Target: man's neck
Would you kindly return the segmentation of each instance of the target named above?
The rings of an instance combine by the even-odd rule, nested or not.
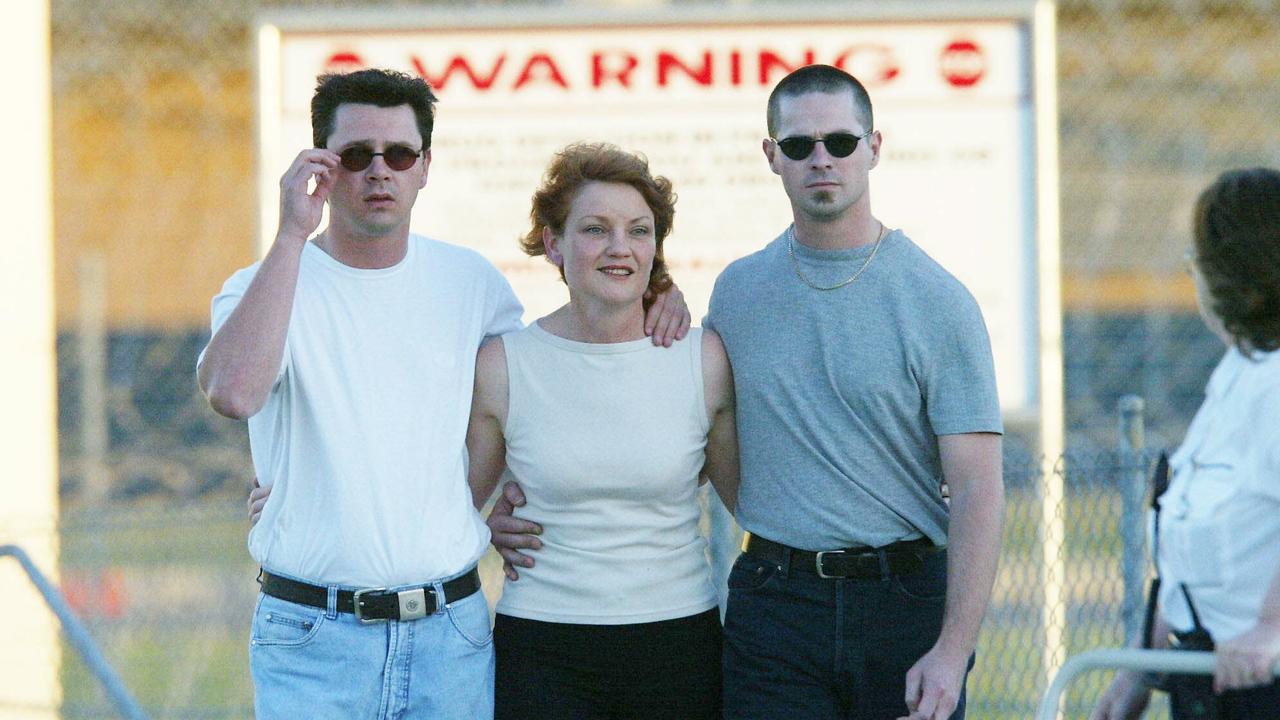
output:
[[[811,248],[832,250],[857,248],[876,242],[880,235],[883,224],[868,212],[862,213],[849,213],[841,218],[830,220],[819,220],[798,216],[794,217],[795,229],[795,241]]]
[[[382,236],[369,236],[342,232],[330,225],[315,241],[317,246],[343,265],[360,269],[378,269],[391,267],[403,260],[407,253],[408,227]]]

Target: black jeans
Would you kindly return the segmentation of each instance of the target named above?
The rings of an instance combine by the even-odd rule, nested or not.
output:
[[[1170,692],[1171,716],[1173,720],[1197,720],[1207,717],[1217,720],[1280,720],[1280,680],[1269,685],[1241,690],[1229,690],[1219,695],[1212,695],[1212,678],[1208,676],[1195,676],[1203,681],[1198,689],[1189,685],[1172,688]]]
[[[946,552],[928,554],[923,571],[904,576],[890,575],[877,579],[822,579],[812,569],[780,567],[746,554],[740,556],[730,574],[724,645],[725,719],[730,720],[886,720],[905,715],[905,673],[935,644],[942,626],[946,584]],[[964,694],[952,719],[964,718]]]
[[[494,635],[496,661],[495,684],[495,720],[616,720],[670,718],[685,720],[718,720],[721,716],[721,678],[720,665],[722,634],[718,608],[697,615],[665,621],[622,625],[588,625],[546,622],[496,615]]]

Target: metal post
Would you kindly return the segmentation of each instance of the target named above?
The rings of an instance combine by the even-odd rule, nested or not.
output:
[[[87,667],[99,681],[121,716],[129,720],[147,720],[147,716],[129,692],[118,675],[98,648],[88,631],[71,610],[62,595],[34,564],[25,551],[14,545],[0,546],[0,557],[12,556],[22,567],[47,604],[60,621],[68,641],[84,660]]]
[[[81,448],[83,487],[82,498],[86,507],[96,508],[106,502],[111,492],[111,478],[107,458],[110,447],[109,433],[107,363],[108,344],[106,326],[107,264],[101,252],[85,252],[78,259],[77,265],[79,298],[79,312],[77,348],[80,375],[79,432]]]
[[[1136,637],[1140,630],[1144,608],[1144,591],[1147,563],[1145,545],[1145,513],[1144,502],[1146,482],[1144,399],[1135,395],[1126,395],[1120,398],[1117,407],[1119,428],[1118,447],[1118,475],[1119,489],[1122,499],[1122,512],[1120,527],[1123,544],[1123,574],[1124,588],[1122,611],[1126,640]]]
[[[1085,652],[1070,658],[1050,684],[1044,695],[1036,716],[1037,720],[1055,720],[1060,714],[1061,696],[1072,680],[1090,670],[1103,669],[1122,669],[1168,673],[1209,675],[1213,673],[1216,660],[1214,653],[1164,650],[1098,649]],[[1280,676],[1280,661],[1272,670],[1273,675]]]
[[[1040,576],[1042,589],[1041,622],[1043,630],[1042,665],[1046,683],[1050,682],[1066,659],[1066,605],[1065,534],[1065,477],[1067,460],[1065,456],[1047,455],[1042,459],[1041,506],[1041,549]]]

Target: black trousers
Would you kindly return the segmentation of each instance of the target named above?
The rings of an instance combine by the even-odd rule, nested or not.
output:
[[[722,632],[717,608],[697,615],[665,621],[622,625],[590,625],[544,622],[497,614],[494,628],[495,666],[495,720],[618,720],[668,718],[687,720],[718,720],[721,716],[721,654]]]
[[[1212,678],[1208,676],[1195,676],[1198,682],[1172,689],[1170,693],[1171,717],[1175,720],[1201,720],[1208,717],[1214,720],[1280,720],[1280,680],[1269,685],[1241,690],[1230,690],[1216,696],[1212,692]]]
[[[729,575],[724,657],[725,715],[728,720],[889,720],[908,715],[905,698],[907,672],[936,642],[943,624],[947,584],[946,551],[928,554],[923,570],[905,575],[888,574],[876,579],[821,578],[812,566],[775,565],[748,552],[740,555]],[[964,720],[966,699],[963,690],[950,720]]]

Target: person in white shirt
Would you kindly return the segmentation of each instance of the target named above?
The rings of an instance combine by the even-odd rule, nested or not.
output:
[[[491,537],[467,489],[465,437],[471,402],[475,353],[483,339],[519,329],[523,309],[498,271],[476,252],[409,233],[411,211],[428,175],[435,96],[423,79],[380,69],[320,77],[312,103],[313,147],[300,152],[281,179],[280,225],[265,259],[231,276],[212,304],[212,338],[198,360],[198,383],[216,412],[248,421],[254,468],[263,485],[274,489],[249,537],[249,551],[263,568],[251,635],[250,660],[258,718],[343,717],[486,718],[492,714],[493,655],[489,614],[475,568]],[[668,312],[653,339],[669,343],[688,311],[664,299],[654,303]],[[329,225],[312,239],[327,203]]]
[[[547,256],[568,287],[570,302],[524,329],[487,342],[477,355],[474,399],[468,438],[471,484],[479,506],[504,474],[521,485],[526,501],[518,516],[541,525],[539,562],[505,584],[495,623],[497,719],[658,718],[719,719],[721,631],[717,600],[698,523],[700,475],[708,476],[730,509],[738,480],[731,369],[718,335],[696,329],[670,349],[654,348],[643,336],[644,295],[664,288],[663,241],[671,229],[675,199],[667,179],[652,176],[644,158],[605,144],[571,145],[556,156],[533,200],[532,227],[521,243],[526,254]]]
[[[1162,577],[1152,646],[1162,648],[1199,630],[1209,633],[1218,656],[1212,683],[1178,682],[1170,689],[1173,720],[1206,716],[1225,720],[1280,720],[1280,684],[1273,675],[1280,656],[1280,171],[1258,168],[1226,172],[1201,194],[1194,212],[1195,245],[1188,253],[1189,271],[1194,279],[1200,312],[1205,324],[1229,348],[1207,383],[1206,396],[1178,450],[1171,457],[1172,482],[1160,498],[1155,560]],[[1120,670],[1092,715],[1093,720],[1138,719],[1151,696],[1140,673]]]

